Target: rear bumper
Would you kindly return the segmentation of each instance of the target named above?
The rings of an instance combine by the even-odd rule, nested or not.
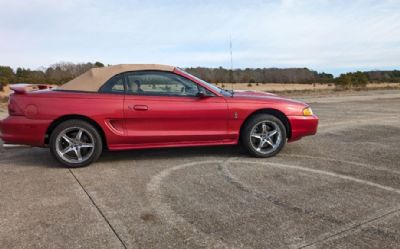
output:
[[[45,120],[37,120],[29,119],[23,116],[10,116],[0,121],[0,137],[5,144],[20,144],[43,147],[44,145],[44,141],[45,135],[47,128],[51,121]]]
[[[291,137],[289,140],[289,142],[298,140],[305,136],[314,135],[317,133],[317,130],[319,119],[316,115],[311,115],[313,116],[290,116],[288,117],[291,127]]]

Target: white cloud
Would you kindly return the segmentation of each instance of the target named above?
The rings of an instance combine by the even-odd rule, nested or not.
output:
[[[197,1],[193,0],[157,1],[98,1],[90,0],[52,1],[48,0],[14,1],[0,0],[0,64],[16,66],[35,67],[51,64],[60,60],[78,62],[100,60],[105,63],[146,62],[156,62],[174,64],[181,66],[229,66],[229,37],[232,36],[234,48],[234,63],[236,67],[308,67],[326,71],[350,68],[393,68],[399,66],[400,48],[400,0],[384,0],[380,1],[366,0],[349,1],[339,0],[301,0],[263,1],[259,0],[241,1]]]

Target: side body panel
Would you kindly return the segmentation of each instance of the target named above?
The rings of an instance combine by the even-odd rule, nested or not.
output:
[[[127,137],[125,146],[137,147],[139,145],[147,147],[184,143],[188,144],[205,143],[211,143],[228,142],[232,140],[228,138],[227,128],[228,124],[227,119],[227,104],[224,98],[219,96],[202,98],[196,97],[151,96],[126,95],[124,105],[125,125]]]

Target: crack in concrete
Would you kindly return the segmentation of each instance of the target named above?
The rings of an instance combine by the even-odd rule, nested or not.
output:
[[[72,170],[73,169],[68,169],[70,173],[76,181],[80,186],[89,199],[90,201],[94,206],[103,218],[122,245],[124,249],[128,249],[127,245],[126,244],[122,239],[105,215],[101,210],[94,200],[82,184]]]
[[[400,208],[396,208],[396,209],[378,216],[353,225],[348,228],[342,230],[330,235],[320,239],[318,239],[308,244],[298,247],[298,249],[302,249],[314,246],[315,244],[323,242],[328,241],[334,238],[344,236],[348,233],[354,232],[358,229],[362,228],[364,226],[373,222],[381,219],[396,213],[400,212]]]

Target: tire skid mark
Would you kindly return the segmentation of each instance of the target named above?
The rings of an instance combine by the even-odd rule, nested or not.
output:
[[[336,218],[315,212],[314,210],[302,208],[291,204],[265,192],[257,190],[257,189],[249,186],[245,184],[238,179],[234,175],[233,176],[226,165],[230,162],[235,162],[233,161],[227,161],[220,164],[218,168],[222,173],[226,180],[241,190],[253,194],[257,198],[266,200],[277,206],[296,213],[305,215],[309,215],[314,218],[324,220],[337,225],[344,225],[345,223],[344,221],[336,219]]]
[[[188,163],[169,168],[152,177],[146,188],[146,194],[149,200],[151,206],[161,219],[174,228],[186,238],[186,241],[191,241],[200,246],[206,248],[228,248],[232,249],[239,248],[248,248],[241,244],[229,245],[214,236],[205,233],[192,224],[187,221],[181,216],[174,212],[170,205],[163,201],[163,194],[161,190],[161,186],[164,179],[168,177],[173,172],[195,166],[210,164],[217,164],[222,162],[219,160],[209,160],[211,161],[196,162]]]
[[[381,189],[383,190],[400,194],[400,189],[397,189],[389,186],[383,185],[369,181],[357,178],[350,176],[340,174],[328,171],[319,170],[300,166],[269,162],[258,162],[246,160],[233,160],[230,162],[236,163],[257,164],[262,165],[266,165],[275,167],[280,168],[285,168],[294,170],[298,170],[312,173],[339,178],[345,180],[351,181],[370,186]]]
[[[361,231],[372,235],[377,235],[383,237],[396,243],[399,243],[400,245],[400,234],[394,231],[387,230],[375,227],[367,227],[365,228],[360,228]]]
[[[342,226],[338,229],[323,234],[319,236],[313,241],[309,243],[303,243],[302,245],[298,243],[289,247],[298,248],[314,248],[315,245],[319,243],[331,240],[338,239],[365,227],[371,223],[372,223],[386,217],[397,214],[400,210],[400,206],[396,206],[395,208],[383,209],[376,212],[372,215],[368,216],[361,220],[356,222],[353,222],[347,225]],[[294,165],[289,165],[277,163],[267,162],[257,162],[246,160],[229,160],[229,162],[238,163],[265,165],[280,168],[284,168],[304,171],[312,173],[319,174],[327,176],[336,177],[344,180],[351,181],[362,184],[370,186],[387,191],[397,193],[395,194],[400,194],[400,189],[398,189],[368,181],[353,177],[335,173],[327,171],[318,170]],[[240,181],[236,179],[235,184],[241,184],[241,188],[248,189]],[[252,190],[247,190],[248,192]],[[226,165],[228,162],[225,162]]]
[[[336,159],[323,157],[315,156],[302,155],[292,154],[286,154],[283,156],[292,157],[297,157],[301,158],[312,159],[323,160],[333,162],[337,162],[341,163],[354,165],[366,168],[377,171],[383,171],[385,172],[399,174],[400,176],[400,171],[398,170],[386,168],[378,167],[368,164],[357,162],[345,160]]]
[[[262,195],[265,199],[266,193],[259,191],[244,184],[231,174],[227,166],[230,163],[240,163],[266,165],[279,168],[284,168],[309,172],[337,178],[362,184],[395,193],[400,194],[400,189],[398,189],[353,177],[322,170],[312,169],[300,166],[268,162],[259,162],[232,158],[224,161],[218,160],[214,160],[199,162],[195,162],[179,165],[165,170],[154,176],[147,185],[146,194],[152,207],[162,220],[173,227],[185,237],[187,241],[191,241],[200,246],[208,248],[249,248],[242,244],[235,244],[235,246],[227,244],[220,239],[205,233],[176,213],[173,210],[169,204],[163,202],[163,194],[161,190],[161,186],[164,179],[168,177],[172,172],[195,166],[209,164],[218,164],[218,168],[229,182],[245,192],[251,193],[259,196]],[[340,228],[323,234],[319,236],[311,242],[307,243],[305,241],[290,245],[290,248],[314,248],[316,244],[327,241],[337,239],[365,227],[369,224],[376,221],[400,212],[400,206],[395,208],[380,210],[372,215],[367,217],[362,220],[345,225],[340,224]],[[314,215],[314,217],[330,221],[334,223],[338,220],[331,220],[319,214],[315,214],[312,210],[307,210],[292,206],[285,203],[274,197],[266,196],[270,201],[283,208],[288,208],[300,213]]]
[[[353,223],[334,231],[329,232],[322,235],[318,236],[318,238],[311,242],[303,245],[297,246],[298,249],[309,248],[314,248],[316,244],[336,240],[342,238],[357,231],[361,230],[368,227],[372,223],[381,219],[393,216],[400,212],[400,205],[395,208],[390,210],[381,210],[373,215],[366,218],[359,222]]]

